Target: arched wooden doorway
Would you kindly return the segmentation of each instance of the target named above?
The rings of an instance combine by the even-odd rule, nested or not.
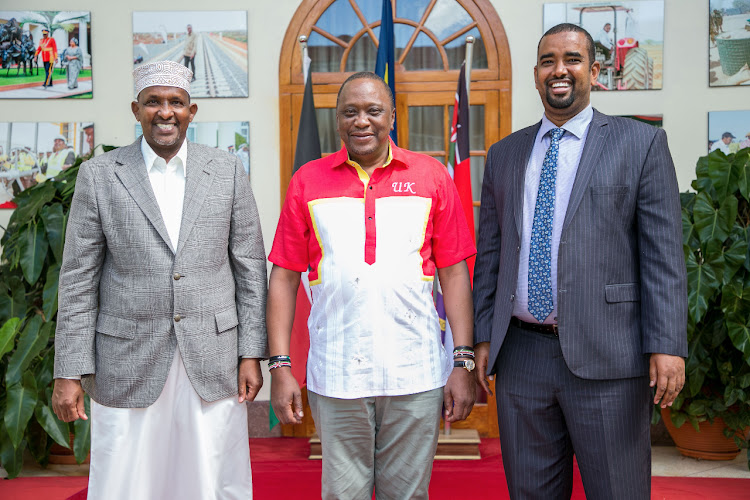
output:
[[[392,0],[396,49],[396,108],[400,146],[432,156],[444,163],[448,158],[450,121],[460,66],[464,58],[465,36],[472,35],[476,38],[471,77],[471,105],[470,140],[473,196],[477,208],[486,153],[491,144],[511,133],[511,68],[509,47],[503,26],[489,0]],[[335,128],[335,100],[340,85],[352,72],[374,70],[380,24],[381,2],[373,0],[303,0],[287,29],[282,46],[279,70],[280,102],[280,186],[282,203],[291,177],[297,132],[304,91],[301,58],[298,42],[299,35],[307,35],[314,90],[314,97],[323,154],[333,153],[341,147]],[[494,398],[486,402],[477,404],[468,420],[454,426],[476,428],[483,436],[498,436]],[[284,435],[310,435],[314,428],[308,410],[303,426],[284,426]]]

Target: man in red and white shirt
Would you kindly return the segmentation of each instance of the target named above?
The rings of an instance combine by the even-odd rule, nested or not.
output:
[[[284,360],[288,352],[300,274],[308,269],[313,304],[309,318],[310,348],[307,366],[308,397],[323,451],[322,498],[371,498],[374,490],[378,498],[426,498],[439,429],[440,411],[444,398],[447,421],[466,419],[476,398],[472,359],[460,355],[455,363],[441,342],[439,321],[433,303],[433,280],[437,269],[456,346],[472,346],[472,302],[469,276],[465,259],[476,253],[455,187],[445,167],[432,158],[396,147],[388,138],[396,116],[388,84],[372,73],[357,73],[342,84],[337,101],[337,128],[345,147],[340,152],[302,166],[291,180],[269,259],[274,265],[270,279],[267,319],[271,359]],[[281,423],[300,423],[303,415],[299,388],[287,365],[272,369],[272,405]]]

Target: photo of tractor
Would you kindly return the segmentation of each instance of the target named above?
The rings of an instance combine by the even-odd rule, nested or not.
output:
[[[545,4],[544,30],[562,22],[573,23],[589,31],[595,43],[596,60],[600,63],[601,69],[598,80],[592,88],[596,90],[641,90],[662,89],[663,27],[663,1],[633,1],[630,2]]]

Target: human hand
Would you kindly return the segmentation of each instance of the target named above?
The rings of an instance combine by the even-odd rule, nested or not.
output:
[[[300,388],[296,380],[291,373],[291,368],[285,367],[280,367],[272,370],[271,381],[271,400],[272,408],[280,422],[283,424],[300,424],[304,415]]]
[[[246,401],[252,401],[254,400],[263,384],[261,369],[259,360],[254,358],[243,358],[240,362],[238,373],[238,385],[239,403]]]
[[[454,368],[444,388],[444,404],[445,418],[447,422],[454,422],[466,419],[469,415],[476,399],[476,381],[472,374],[464,368]]]
[[[650,359],[650,367],[649,371],[650,381],[650,387],[656,387],[656,391],[654,399],[654,404],[660,404],[661,408],[671,407],[675,399],[684,386],[685,380],[685,366],[684,359],[678,356],[656,353],[652,353]]]
[[[490,343],[488,342],[481,342],[475,346],[475,362],[476,366],[474,371],[477,382],[485,392],[487,395],[492,395],[486,373],[487,373],[487,368],[489,355]]]
[[[84,401],[84,392],[82,388],[80,380],[58,378],[55,380],[52,398],[52,404],[53,410],[57,417],[64,422],[71,422],[80,418],[84,420],[89,420],[85,412]]]

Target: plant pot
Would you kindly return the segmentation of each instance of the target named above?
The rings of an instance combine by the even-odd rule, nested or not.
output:
[[[674,441],[678,450],[685,456],[707,460],[731,460],[738,456],[740,451],[733,439],[725,437],[723,431],[726,427],[723,419],[716,417],[712,425],[709,421],[699,422],[700,433],[696,431],[688,420],[679,429],[671,421],[671,409],[662,409],[661,414],[668,432]]]
[[[70,433],[70,449],[63,447],[56,443],[53,444],[50,449],[49,464],[66,465],[78,465],[74,455],[73,447],[74,439],[74,434]],[[90,452],[83,463],[86,464],[90,463]]]

